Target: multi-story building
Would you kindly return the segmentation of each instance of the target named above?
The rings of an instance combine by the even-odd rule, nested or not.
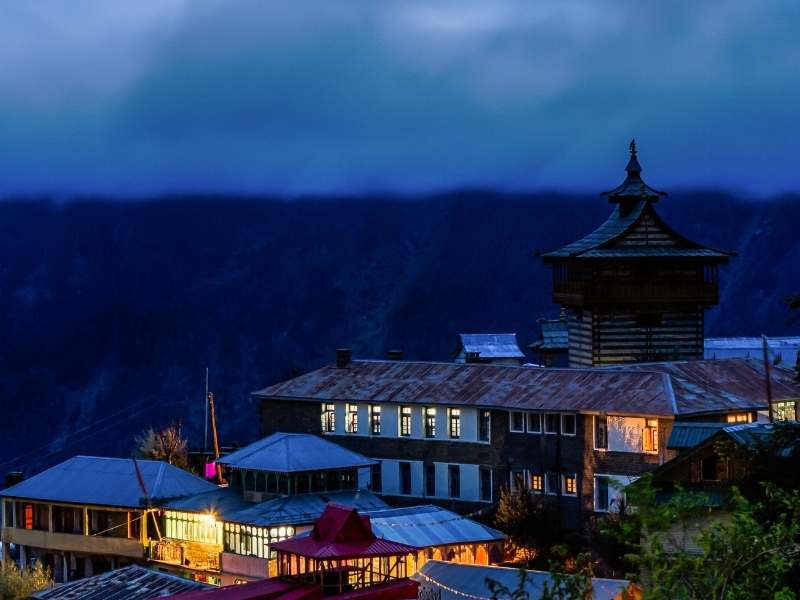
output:
[[[381,462],[372,471],[372,489],[397,503],[417,503],[421,498],[461,510],[474,510],[497,501],[501,486],[523,486],[553,498],[562,509],[566,524],[577,525],[579,515],[608,510],[614,495],[611,480],[624,482],[658,466],[675,455],[665,447],[674,420],[755,421],[758,411],[766,409],[763,393],[764,374],[759,362],[742,359],[661,363],[605,369],[550,369],[488,365],[377,360],[350,360],[348,352],[338,352],[337,363],[254,393],[262,404],[262,428],[266,434],[275,429],[315,432]],[[780,406],[793,407],[800,396],[791,371],[771,368],[773,397]]]

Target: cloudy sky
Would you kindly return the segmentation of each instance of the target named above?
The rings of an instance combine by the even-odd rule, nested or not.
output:
[[[771,0],[640,2],[541,0],[293,0],[174,0],[25,2],[0,0],[0,193],[111,193],[123,196],[178,191],[263,193],[422,191],[468,186],[599,191],[617,184],[625,164],[628,139],[636,135],[647,180],[657,187],[717,186],[762,195],[800,189],[800,41],[800,2]]]

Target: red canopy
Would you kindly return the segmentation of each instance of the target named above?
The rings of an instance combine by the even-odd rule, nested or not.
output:
[[[277,551],[312,558],[335,558],[348,559],[365,557],[401,555],[417,552],[417,547],[375,537],[368,516],[360,516],[354,508],[329,503],[322,514],[317,520],[310,535],[302,535],[271,544],[271,547]]]

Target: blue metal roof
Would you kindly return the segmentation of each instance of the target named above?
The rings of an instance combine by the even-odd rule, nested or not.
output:
[[[424,547],[496,541],[505,539],[506,535],[499,531],[440,507],[429,505],[363,512],[370,517],[372,528],[376,536],[413,546]]]
[[[730,424],[719,422],[679,422],[674,422],[667,444],[668,449],[682,450],[694,447],[712,436]]]
[[[238,469],[245,469],[286,473],[316,471],[364,467],[370,466],[378,462],[312,434],[286,433],[278,432],[245,447],[219,460],[219,464]]]
[[[485,334],[463,334],[459,334],[461,346],[459,350],[465,352],[475,352],[479,354],[480,358],[524,358],[524,353],[520,350],[515,333]]]
[[[214,513],[218,518],[223,519],[245,509],[254,506],[249,502],[245,501],[240,490],[229,488],[217,488],[217,489],[169,501],[165,504],[165,508],[180,511],[196,513]]]
[[[129,459],[83,456],[76,456],[0,492],[1,496],[47,501],[122,507],[140,507],[146,503],[138,481],[133,461]],[[149,496],[153,502],[192,495],[217,489],[214,485],[181,469],[160,461],[137,460]]]
[[[516,590],[519,582],[519,569],[514,568],[459,564],[434,560],[428,560],[423,567],[410,578],[420,582],[420,593],[425,588],[439,591],[439,600],[462,600],[466,597],[478,600],[490,600],[492,596],[487,585],[488,578],[504,585],[511,590]],[[627,580],[592,578],[592,600],[611,600],[630,585]],[[545,582],[551,583],[551,574],[541,571],[526,571],[525,591],[530,599],[539,598],[543,595]]]
[[[333,502],[346,506],[353,507],[360,511],[365,511],[390,508],[385,502],[370,492],[366,491],[345,491],[322,494],[305,494],[271,499],[231,515],[227,516],[226,520],[239,523],[260,526],[310,524],[320,516],[328,502]]]

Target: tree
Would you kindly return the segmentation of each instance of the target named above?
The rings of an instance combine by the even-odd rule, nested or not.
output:
[[[497,508],[495,518],[496,526],[508,535],[511,545],[528,565],[535,559],[543,548],[549,548],[557,539],[558,517],[551,505],[540,495],[533,494],[525,488],[515,491],[503,488]]]
[[[571,567],[567,569],[563,568],[568,549],[556,547],[553,553],[562,560],[552,560],[550,566],[549,578],[543,582],[541,594],[537,600],[589,600],[593,597],[592,590],[592,579],[593,575],[591,562],[589,554],[579,554],[576,560],[570,563]],[[486,577],[486,585],[490,592],[492,600],[532,600],[527,589],[531,573],[520,568],[516,587],[512,589],[491,578]]]
[[[770,484],[765,489],[771,507],[780,509],[765,511],[763,503],[754,503],[746,499],[733,487],[731,504],[724,513],[711,513],[702,495],[679,489],[665,502],[656,502],[656,492],[647,476],[626,490],[635,507],[638,527],[626,530],[624,544],[631,549],[629,555],[638,571],[637,576],[646,600],[740,600],[755,598],[767,598],[785,600],[796,598],[792,590],[798,588],[797,573],[800,568],[800,493],[796,490],[787,491]],[[700,551],[693,552],[686,546],[687,539]]]
[[[44,589],[53,585],[53,580],[49,570],[38,562],[32,567],[21,569],[15,563],[9,562],[0,571],[0,599],[5,600],[21,600],[40,590]]]
[[[137,452],[141,457],[154,460],[160,460],[183,469],[188,469],[187,441],[182,435],[181,424],[177,423],[156,432],[151,426],[135,438]]]

